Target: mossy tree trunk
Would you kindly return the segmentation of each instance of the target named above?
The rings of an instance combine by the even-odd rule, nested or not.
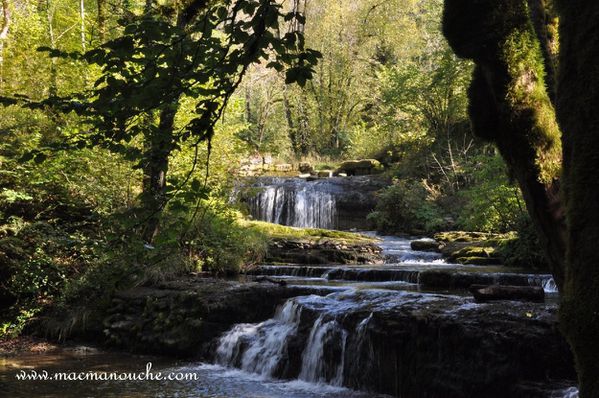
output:
[[[556,282],[561,288],[564,278],[565,232],[564,213],[559,193],[559,176],[561,165],[561,148],[560,133],[545,81],[546,69],[545,60],[530,15],[527,0],[445,0],[443,31],[457,55],[474,61],[476,65],[469,93],[470,102],[469,111],[475,135],[496,143],[512,174],[521,187],[527,208],[536,227],[546,252]]]
[[[561,326],[575,354],[582,398],[599,397],[599,250],[597,246],[599,241],[599,24],[599,1],[561,0],[557,3],[560,19],[560,51],[557,87],[557,111],[560,124],[564,132],[563,138],[564,154],[563,183],[568,227],[567,242],[566,269],[560,314]]]
[[[496,143],[523,192],[529,212],[540,233],[562,296],[560,324],[575,354],[581,398],[599,397],[599,251],[596,246],[599,239],[599,181],[596,174],[599,170],[599,34],[599,2],[576,0],[556,0],[559,22],[560,46],[558,72],[554,74],[555,56],[555,18],[550,0],[445,0],[444,33],[453,49],[459,56],[474,60],[476,67],[470,91],[470,115],[476,134]],[[556,122],[559,118],[562,136]],[[563,187],[559,193],[560,180]]]

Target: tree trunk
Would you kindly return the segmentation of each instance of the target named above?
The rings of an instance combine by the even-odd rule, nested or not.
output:
[[[291,143],[292,149],[296,157],[301,155],[301,145],[298,141],[298,135],[295,127],[291,105],[288,94],[288,86],[284,83],[283,92],[283,101],[285,113],[286,120],[288,128],[288,133],[289,139]]]
[[[86,52],[86,36],[85,17],[85,2],[84,0],[80,0],[80,39],[82,52]]]
[[[599,163],[599,6],[598,1],[561,0],[557,3],[560,19],[560,49],[557,108],[559,122],[564,132],[563,141],[564,168],[563,175],[568,228],[565,282],[563,287],[560,315],[560,324],[574,352],[579,380],[580,398],[599,398],[599,251],[597,247],[599,240],[599,181],[597,176]]]
[[[105,42],[106,36],[106,19],[105,0],[97,0],[97,16],[98,32],[98,36],[101,43]]]
[[[475,134],[496,144],[510,171],[521,187],[526,204],[548,258],[552,273],[559,288],[563,287],[566,238],[566,228],[564,220],[564,208],[559,195],[559,179],[561,156],[560,132],[556,122],[555,113],[545,86],[545,61],[539,46],[537,36],[530,19],[526,0],[509,0],[472,3],[468,0],[445,0],[443,28],[445,36],[458,56],[474,60],[476,66],[469,94],[470,101],[469,112]]]
[[[56,46],[56,41],[53,26],[54,10],[52,5],[51,0],[46,0],[46,11],[47,15],[48,31],[50,43],[50,48],[55,50]],[[51,56],[50,74],[49,95],[52,96],[57,96],[57,71],[56,58]]]
[[[176,108],[169,107],[162,110],[160,114],[160,120],[157,127],[151,126],[152,131],[147,135],[143,185],[142,201],[144,222],[142,237],[146,243],[152,243],[159,231],[161,215],[163,209],[166,203],[166,180],[169,162],[169,155],[172,150],[172,141]]]
[[[546,87],[551,100],[555,105],[556,89],[556,56],[554,44],[555,40],[553,31],[555,30],[557,22],[552,5],[552,0],[527,0],[530,16],[541,50],[544,60],[546,74],[545,79]]]
[[[4,47],[6,39],[7,39],[11,22],[11,14],[10,5],[8,0],[2,0],[2,24],[0,28],[0,88],[1,90],[4,80]]]

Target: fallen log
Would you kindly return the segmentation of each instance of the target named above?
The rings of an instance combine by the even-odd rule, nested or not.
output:
[[[473,295],[476,302],[484,302],[498,300],[526,301],[533,302],[544,302],[545,295],[542,287],[534,286],[511,286],[489,285],[471,285],[469,290]]]

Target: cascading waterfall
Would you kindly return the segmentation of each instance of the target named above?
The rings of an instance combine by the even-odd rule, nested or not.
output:
[[[273,318],[259,324],[238,324],[221,338],[216,353],[216,362],[222,365],[238,367],[249,372],[256,373],[266,377],[273,377],[285,353],[288,338],[296,332],[299,322],[301,308],[294,300],[289,300],[278,310]]]
[[[254,218],[263,221],[291,226],[334,229],[336,225],[336,201],[334,195],[321,189],[323,184],[319,184],[302,181],[288,180],[284,182],[276,180],[269,185],[262,186],[260,192],[248,201],[251,213]]]
[[[341,386],[343,382],[343,373],[346,341],[347,339],[347,331],[340,327],[336,320],[326,321],[322,315],[314,324],[308,338],[308,342],[302,356],[302,366],[299,379],[312,382],[327,382],[332,385]],[[324,358],[328,355],[331,358]]]
[[[290,299],[278,310],[273,318],[258,324],[240,324],[235,326],[221,337],[216,350],[215,361],[220,365],[236,367],[269,378],[296,378],[304,381],[339,386],[344,386],[344,376],[346,349],[349,334],[338,321],[334,312],[326,311],[314,318],[313,307],[337,306],[338,314],[343,312],[342,307],[333,300],[317,296],[304,296]],[[364,333],[365,327],[359,327],[353,332],[359,334]],[[294,357],[302,360],[295,365],[289,363]],[[361,325],[367,325],[372,315],[364,319]],[[302,347],[301,354],[290,351]],[[302,315],[303,310],[308,310],[308,314]]]

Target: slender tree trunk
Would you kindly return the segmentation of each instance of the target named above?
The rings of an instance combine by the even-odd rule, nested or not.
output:
[[[86,51],[86,37],[85,16],[85,4],[84,0],[80,0],[79,4],[80,16],[80,37],[82,53]]]
[[[47,15],[48,31],[50,43],[50,48],[55,50],[56,46],[56,42],[55,35],[53,27],[54,11],[51,0],[46,0],[46,11]],[[50,62],[51,62],[50,69],[50,77],[49,92],[50,96],[57,96],[57,62],[55,57],[51,57]]]
[[[0,30],[0,89],[2,88],[4,81],[4,52],[5,42],[8,36],[10,26],[11,22],[11,14],[10,5],[8,0],[2,0],[2,24]]]
[[[599,251],[597,245],[599,241],[599,24],[599,1],[561,0],[557,3],[560,19],[560,48],[557,108],[559,121],[563,130],[564,166],[563,175],[568,229],[566,267],[560,314],[560,324],[574,352],[579,380],[580,398],[599,398]]]
[[[80,39],[82,52],[85,53],[87,48],[86,39],[86,34],[85,11],[85,0],[79,0],[80,20]],[[83,76],[83,81],[84,87],[87,87],[88,83],[87,70],[84,65]]]
[[[145,221],[142,233],[143,240],[148,243],[152,243],[159,232],[161,214],[166,202],[166,180],[169,163],[169,155],[172,150],[172,141],[174,126],[174,120],[176,113],[176,108],[172,107],[167,107],[160,112],[158,127],[150,126],[151,131],[147,136],[145,145],[146,150],[144,170],[143,189],[142,199],[144,212],[143,216]]]
[[[97,16],[98,32],[98,36],[101,43],[105,42],[106,36],[106,19],[105,0],[97,0]]]
[[[298,141],[298,135],[295,126],[293,118],[293,114],[288,94],[288,88],[285,83],[283,90],[283,102],[285,111],[285,115],[288,128],[288,133],[294,154],[297,156],[301,155],[300,143]]]

